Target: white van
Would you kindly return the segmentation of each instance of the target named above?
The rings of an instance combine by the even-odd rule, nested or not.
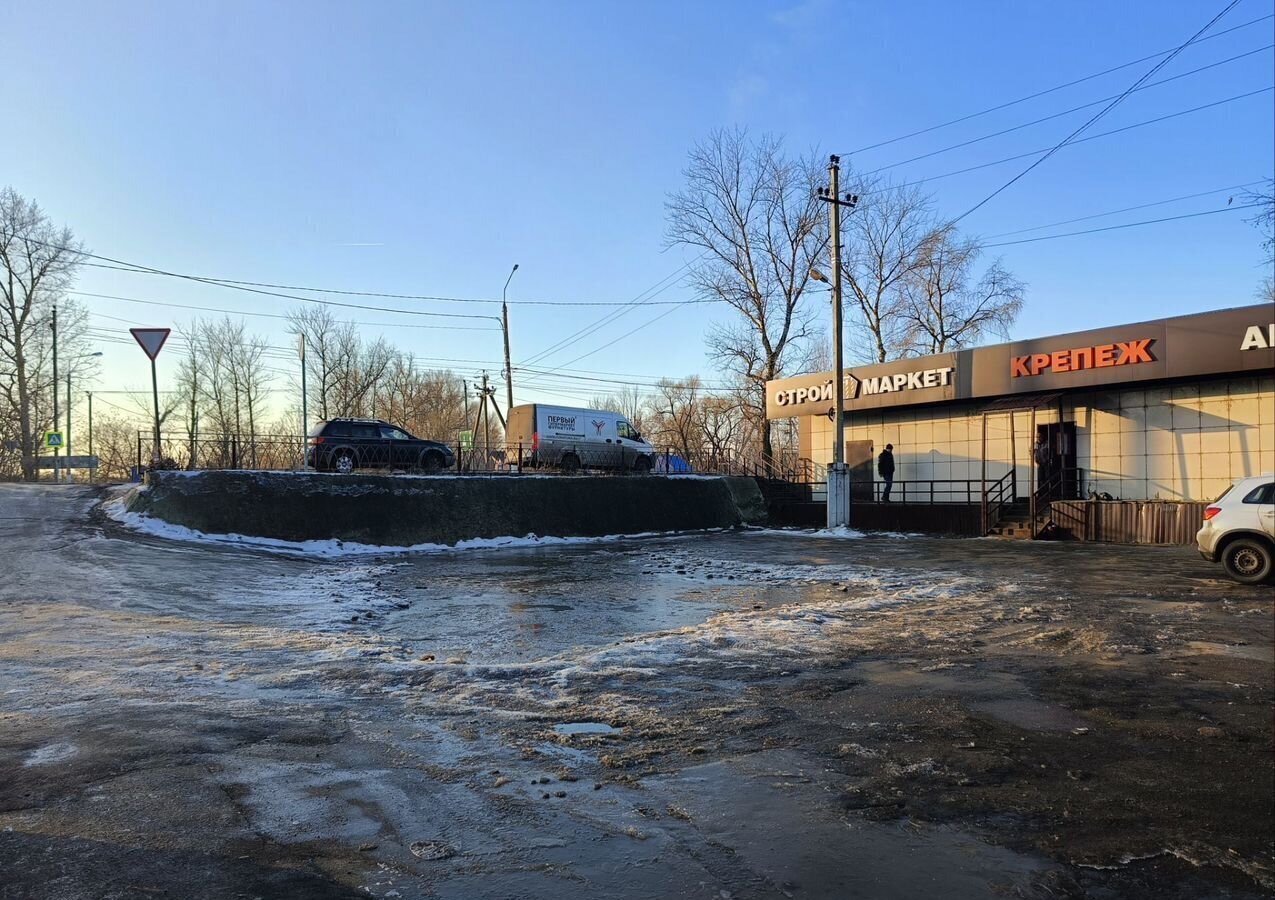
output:
[[[519,454],[529,467],[558,467],[566,471],[575,471],[581,468],[603,468],[648,473],[653,469],[655,450],[621,414],[608,411],[534,404],[513,406],[507,419],[507,454]]]

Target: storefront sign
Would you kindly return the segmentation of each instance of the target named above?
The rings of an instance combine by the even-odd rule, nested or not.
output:
[[[1275,324],[1271,324],[1264,327],[1259,325],[1250,326],[1246,331],[1239,350],[1246,351],[1256,349],[1266,349],[1275,347]]]
[[[808,403],[834,401],[834,386],[832,378],[828,378],[825,382],[794,388],[783,389],[775,392],[774,399],[779,406],[790,406]],[[860,381],[847,373],[843,390],[845,399],[850,400],[858,396]]]
[[[1149,350],[1153,337],[1071,349],[1013,357],[1011,361],[1011,374],[1014,378],[1039,375],[1046,372],[1063,373],[1088,369],[1156,362]]]
[[[945,386],[950,385],[954,367],[935,368],[862,379],[862,392],[865,396],[899,391]]]

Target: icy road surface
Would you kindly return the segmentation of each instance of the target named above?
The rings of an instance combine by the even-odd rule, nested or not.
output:
[[[1275,888],[1272,848],[1272,591],[1233,585],[1189,549],[1027,544],[892,536],[853,538],[750,532],[542,547],[313,559],[138,535],[107,519],[88,487],[0,485],[0,898],[268,897],[549,898],[1261,897]]]

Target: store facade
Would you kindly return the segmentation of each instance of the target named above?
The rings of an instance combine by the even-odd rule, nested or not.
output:
[[[892,443],[897,466],[894,498],[931,499],[935,502],[978,502],[987,486],[1013,479],[1019,496],[1049,480],[1056,486],[1056,500],[1099,495],[1128,500],[1200,501],[1213,499],[1236,478],[1275,471],[1275,304],[1261,304],[918,357],[845,370],[846,455],[859,501],[876,497],[874,457]],[[833,375],[826,372],[773,381],[767,384],[767,416],[772,419],[797,418],[801,457],[826,465],[832,458]]]

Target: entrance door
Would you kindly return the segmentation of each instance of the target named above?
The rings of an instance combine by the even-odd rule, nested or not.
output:
[[[845,458],[851,481],[851,502],[872,502],[874,498],[875,459],[873,442],[868,440],[845,442]]]
[[[1079,475],[1076,465],[1076,427],[1074,422],[1037,424],[1036,461],[1038,490],[1045,494],[1044,499],[1077,499],[1079,495]]]

